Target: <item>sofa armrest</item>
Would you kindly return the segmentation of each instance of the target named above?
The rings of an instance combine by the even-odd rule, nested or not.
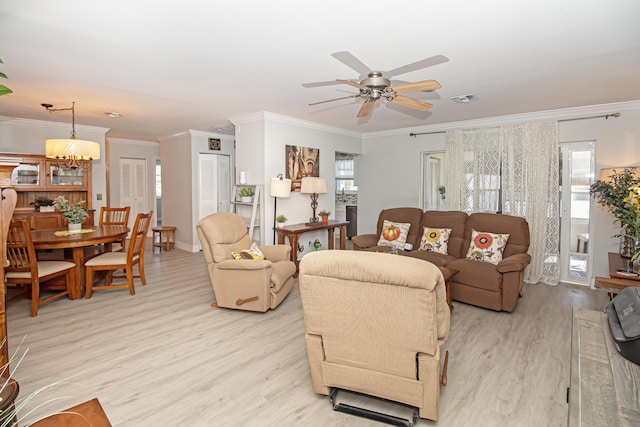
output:
[[[519,271],[523,271],[531,261],[531,256],[527,253],[523,253],[519,254],[516,254],[509,257],[505,258],[496,265],[498,272],[503,273]]]
[[[278,261],[289,260],[290,258],[291,247],[287,245],[282,244],[278,245],[258,246],[265,256],[267,260],[274,261]]]
[[[226,270],[243,270],[247,271],[254,270],[263,270],[272,267],[272,262],[268,260],[254,260],[242,259],[238,260],[234,259],[228,259],[215,264],[215,269]]]
[[[379,240],[379,236],[375,234],[364,234],[362,235],[357,235],[352,237],[351,239],[355,250],[364,249],[374,246],[376,246]]]

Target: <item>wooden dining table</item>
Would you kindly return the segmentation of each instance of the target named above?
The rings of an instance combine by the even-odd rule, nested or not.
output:
[[[126,237],[129,231],[129,227],[117,225],[107,225],[105,226],[94,226],[89,229],[93,231],[63,235],[56,235],[56,232],[66,231],[64,230],[52,229],[34,230],[31,232],[33,244],[36,250],[55,249],[63,249],[71,251],[71,258],[76,266],[75,276],[76,288],[71,291],[69,295],[70,299],[82,298],[84,291],[84,268],[85,256],[84,252],[85,248],[97,245],[104,245],[104,251],[111,251],[111,244]]]

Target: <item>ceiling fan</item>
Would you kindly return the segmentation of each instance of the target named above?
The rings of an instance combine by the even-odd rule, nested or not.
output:
[[[330,54],[335,58],[360,74],[359,81],[340,79],[333,81],[310,83],[303,84],[304,87],[315,87],[336,84],[346,84],[359,89],[358,93],[344,97],[336,98],[309,104],[314,105],[350,98],[362,98],[364,101],[357,115],[358,118],[370,116],[376,101],[383,98],[391,102],[424,112],[433,106],[429,103],[400,95],[399,93],[418,91],[430,91],[438,89],[442,86],[435,80],[426,80],[412,83],[402,82],[392,84],[391,77],[448,62],[448,58],[438,55],[387,71],[373,71],[348,51],[342,51]]]

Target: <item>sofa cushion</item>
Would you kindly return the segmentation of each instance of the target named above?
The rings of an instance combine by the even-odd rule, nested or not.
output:
[[[411,225],[411,223],[400,223],[384,220],[382,231],[378,243],[379,246],[395,246],[400,249],[404,248]]]
[[[419,250],[425,250],[443,254],[447,254],[448,240],[451,232],[451,228],[434,228],[424,227],[424,230],[422,234]]]
[[[472,230],[470,245],[466,257],[468,259],[494,264],[498,264],[502,259],[502,254],[509,238],[509,234],[498,234],[474,230]]]
[[[424,212],[420,208],[404,207],[402,208],[394,208],[382,210],[379,215],[376,228],[376,238],[381,235],[384,225],[384,221],[386,220],[399,223],[410,223],[411,227],[408,233],[406,243],[411,245],[413,248],[417,248],[419,244],[422,229],[420,226],[420,222]],[[404,249],[400,247],[397,249]]]
[[[240,251],[234,251],[230,254],[236,259],[243,259],[264,260],[265,256],[255,243],[252,243],[249,249],[245,249]]]
[[[420,228],[422,232],[423,227],[436,228],[449,228],[451,231],[448,242],[447,249],[448,254],[456,258],[464,258],[467,247],[463,247],[465,236],[465,229],[468,217],[465,212],[455,211],[425,211],[421,217]]]
[[[411,251],[399,252],[401,255],[405,255],[410,257],[419,259],[427,261],[440,267],[445,267],[450,261],[457,259],[451,255],[441,254],[436,252],[420,250]]]

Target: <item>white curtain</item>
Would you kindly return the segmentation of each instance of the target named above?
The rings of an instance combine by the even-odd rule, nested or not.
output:
[[[449,209],[471,212],[496,212],[525,217],[529,223],[531,239],[529,253],[533,260],[525,272],[524,280],[528,283],[541,282],[554,285],[559,281],[559,149],[556,122],[540,122],[481,129],[457,130],[447,132],[447,205]]]

